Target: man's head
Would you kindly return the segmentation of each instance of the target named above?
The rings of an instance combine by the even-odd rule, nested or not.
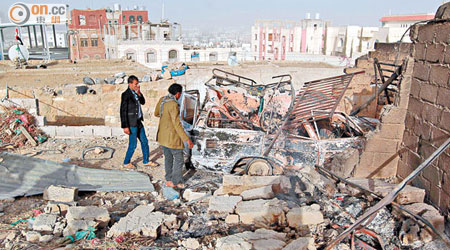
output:
[[[171,85],[168,90],[170,94],[174,95],[176,97],[177,101],[181,96],[183,89],[181,85],[176,83],[175,83]]]
[[[139,81],[137,77],[134,75],[130,75],[128,78],[128,85],[131,90],[136,91],[138,90]]]

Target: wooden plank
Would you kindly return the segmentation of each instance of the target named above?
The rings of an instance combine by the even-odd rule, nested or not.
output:
[[[23,126],[20,126],[19,128],[22,133],[26,138],[33,146],[37,146],[37,144],[36,142],[33,138]]]

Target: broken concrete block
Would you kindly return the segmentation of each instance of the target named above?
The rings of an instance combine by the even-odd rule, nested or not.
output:
[[[421,214],[422,217],[430,222],[439,232],[443,233],[445,229],[445,217],[441,215],[437,209],[430,205],[425,203],[414,203],[416,204],[405,205],[404,208],[414,213],[415,214]],[[397,208],[395,211],[398,212]],[[406,213],[405,215],[409,217]]]
[[[118,236],[122,234],[128,233],[136,235],[141,235],[156,238],[158,235],[158,230],[163,223],[167,220],[173,220],[173,215],[171,218],[170,216],[160,212],[153,212],[155,206],[151,205],[140,205],[133,210],[126,216],[120,219],[119,222],[115,223],[107,233],[107,237],[114,237]]]
[[[42,242],[43,243],[51,241],[53,239],[53,235],[43,235],[39,238],[39,242]]]
[[[214,191],[213,195],[216,196],[226,195],[225,194],[223,191],[223,187],[221,186],[215,191]]]
[[[288,178],[284,176],[252,176],[246,175],[242,176],[228,175],[223,175],[223,193],[228,194],[240,195],[244,191],[253,189],[270,185],[274,185],[281,184],[284,178],[288,180]]]
[[[270,184],[269,186],[265,186],[258,188],[248,190],[244,191],[240,194],[244,201],[245,200],[264,199],[270,199],[274,198],[274,193]]]
[[[26,236],[26,241],[31,242],[38,242],[41,236],[42,235],[38,232],[32,231],[28,231],[27,233],[26,231],[25,238]]]
[[[67,211],[69,207],[76,206],[77,204],[77,202],[63,202],[49,201],[47,205],[44,209],[45,214],[46,213],[53,214],[61,215],[59,214],[65,214]]]
[[[228,224],[238,224],[239,222],[239,216],[235,214],[231,214],[229,215],[225,218],[225,222]]]
[[[99,222],[100,226],[106,226],[109,221],[110,221],[110,217],[108,212],[106,208],[99,207],[93,206],[87,206],[85,207],[69,207],[66,217],[68,221],[75,220],[85,220],[89,221],[93,220],[94,221]]]
[[[200,248],[200,244],[199,244],[198,240],[197,240],[193,238],[189,238],[185,240],[182,243],[183,246],[188,249],[196,249]]]
[[[37,216],[33,224],[33,230],[38,231],[54,232],[53,231],[57,218],[57,215],[51,214],[41,214]]]
[[[264,227],[276,223],[280,225],[285,222],[285,216],[283,208],[287,206],[286,202],[275,199],[270,200],[266,200],[258,199],[260,200],[243,201],[237,204],[236,208],[236,212],[239,216],[241,223],[249,225],[252,224],[256,224],[259,226]]]
[[[76,232],[81,231],[87,230],[90,227],[97,227],[98,223],[92,220],[68,220],[67,225],[64,229],[63,231],[63,235],[65,236],[70,235],[74,235]],[[55,225],[55,229],[54,232],[55,232],[57,228]],[[58,228],[58,233],[60,230],[60,228]]]
[[[322,214],[320,210],[315,207],[309,206],[302,206],[304,207],[299,207],[291,209],[286,215],[287,221],[290,227],[294,228],[298,228],[303,225],[315,225],[324,222],[323,214]]]
[[[63,202],[73,202],[77,198],[78,190],[77,188],[70,187],[56,186],[52,185],[48,187],[47,188],[43,194],[43,198],[46,200],[56,201]]]
[[[254,249],[263,250],[280,250],[285,246],[285,242],[281,240],[271,239],[262,239],[264,240],[260,240],[254,241],[253,246]]]
[[[295,240],[290,242],[287,246],[282,249],[284,250],[316,250],[316,248],[314,244],[314,239],[310,237],[300,237]]]
[[[178,228],[179,226],[177,218],[178,217],[174,214],[170,214],[172,215],[168,215],[165,219],[164,224],[167,228],[172,229]]]
[[[216,250],[251,250],[253,246],[252,244],[237,236],[233,235],[225,237],[219,238],[216,243]]]
[[[284,240],[287,234],[273,231],[273,230],[262,229],[258,229],[254,232],[245,232],[220,238],[216,241],[216,249],[219,250],[225,249],[229,250],[240,249],[244,250],[257,249],[281,249],[285,245]],[[271,247],[273,248],[267,248],[266,246]]]
[[[381,180],[375,179],[351,178],[348,180],[363,187],[383,197],[390,193],[396,186],[396,184],[387,183]],[[425,190],[420,188],[415,187],[410,185],[406,185],[404,189],[400,192],[395,201],[400,204],[423,203],[425,195]],[[357,195],[361,193],[361,190],[349,187],[348,189],[351,195]]]
[[[242,201],[242,197],[238,196],[213,196],[209,201],[209,207],[208,211],[210,212],[222,214],[227,214],[234,213],[235,208],[238,203],[238,202]]]

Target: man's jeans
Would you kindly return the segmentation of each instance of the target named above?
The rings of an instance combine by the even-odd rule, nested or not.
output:
[[[143,155],[143,163],[145,164],[149,162],[149,149],[148,142],[147,138],[145,134],[145,130],[144,126],[140,126],[138,127],[130,127],[129,144],[128,149],[125,156],[124,165],[129,164],[136,148],[137,144],[137,138],[139,138]]]
[[[182,169],[184,164],[183,153],[183,149],[173,149],[162,146],[165,160],[165,177],[166,181],[171,181],[176,185],[181,184],[183,183],[182,176]]]

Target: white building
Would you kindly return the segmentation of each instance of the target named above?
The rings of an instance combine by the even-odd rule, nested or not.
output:
[[[252,28],[251,45],[254,56],[254,60],[285,60],[289,57],[294,57],[300,53],[315,54],[323,54],[324,44],[323,42],[326,28],[328,24],[323,20],[320,19],[319,14],[315,14],[315,18],[311,18],[310,14],[307,14],[306,19],[299,21],[258,20]]]
[[[395,15],[382,17],[380,20],[382,28],[380,34],[381,35],[380,39],[386,41],[384,42],[393,43],[399,41],[407,29],[416,22],[430,20],[434,18],[434,12],[429,14],[424,14],[402,15]],[[404,36],[403,42],[411,42],[409,36],[409,32]]]
[[[366,54],[370,51],[374,50],[374,46],[377,39],[377,35],[379,31],[379,27],[371,27],[349,26],[343,26],[339,27],[327,27],[325,39],[325,47],[324,51],[325,55],[342,56],[353,58],[358,57],[361,55]]]

